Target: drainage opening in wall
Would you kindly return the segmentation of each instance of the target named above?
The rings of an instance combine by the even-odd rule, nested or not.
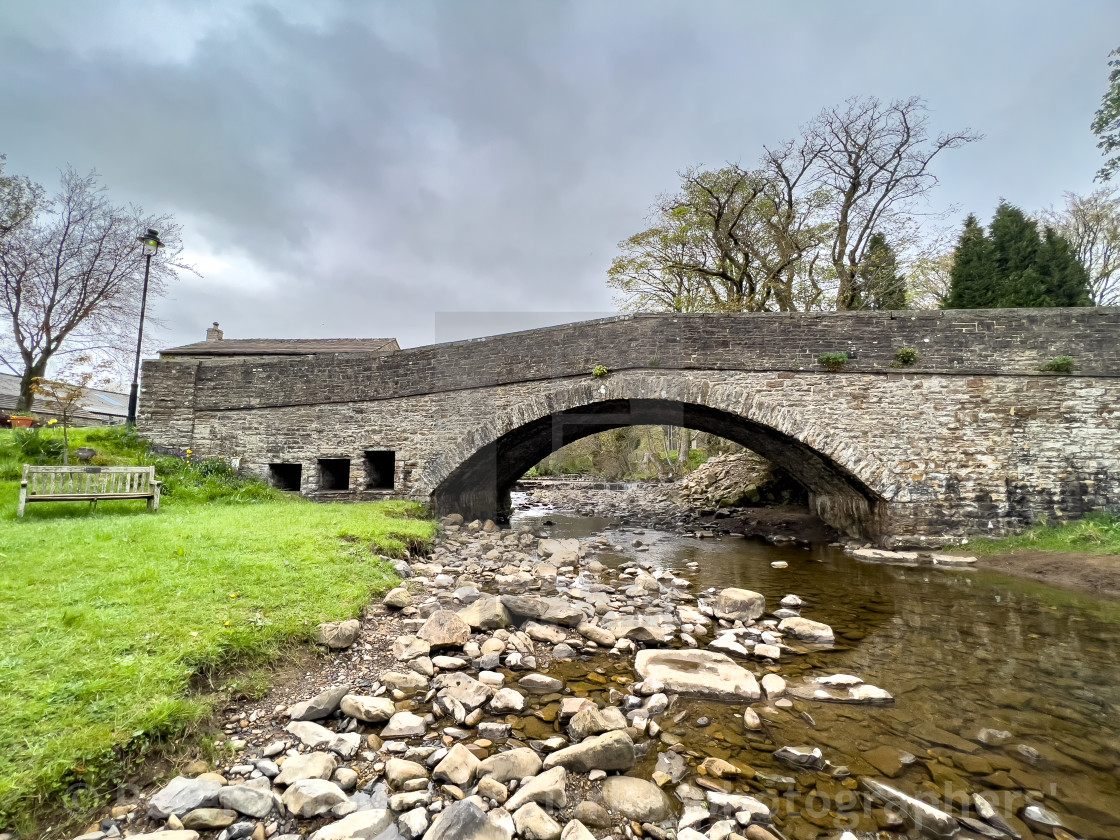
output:
[[[350,469],[350,459],[319,459],[318,462],[320,474],[319,491],[337,491],[349,489]]]
[[[276,488],[287,491],[301,491],[301,479],[302,465],[298,463],[271,463],[269,467],[269,480],[271,485]]]
[[[395,485],[395,451],[367,451],[364,453],[367,479],[367,489],[382,490],[393,490]]]

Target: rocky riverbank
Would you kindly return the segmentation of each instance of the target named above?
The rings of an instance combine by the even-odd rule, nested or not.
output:
[[[229,715],[216,764],[198,764],[133,802],[121,803],[82,840],[151,833],[160,840],[404,838],[408,840],[586,840],[611,836],[685,840],[812,840],[822,833],[892,831],[915,825],[936,836],[1032,837],[1032,829],[1066,840],[1061,819],[1009,776],[1014,793],[997,807],[959,787],[964,798],[932,805],[891,780],[920,759],[887,743],[867,750],[852,767],[814,747],[783,740],[789,714],[808,721],[827,745],[829,725],[842,725],[846,707],[891,705],[890,687],[870,686],[857,674],[831,672],[818,656],[840,641],[831,627],[812,618],[813,606],[794,592],[774,604],[747,588],[693,593],[687,566],[667,568],[643,561],[644,534],[629,530],[633,561],[611,566],[599,559],[620,549],[603,536],[558,540],[450,516],[431,556],[397,565],[404,582],[361,620],[320,627],[320,640],[336,651],[315,670],[258,702],[243,704]],[[926,721],[926,734],[966,761],[977,745]],[[951,786],[956,774],[932,761],[932,777]],[[922,562],[886,553],[866,560]],[[979,737],[999,740],[1008,734],[985,730]]]

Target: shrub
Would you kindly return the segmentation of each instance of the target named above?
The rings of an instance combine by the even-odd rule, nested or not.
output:
[[[42,434],[40,429],[35,428],[24,430],[16,429],[13,434],[13,440],[15,448],[25,463],[40,465],[52,465],[61,463],[64,446],[62,440],[52,436]]]
[[[829,352],[820,354],[818,358],[818,362],[829,371],[837,371],[843,368],[848,360],[848,356],[846,352]]]
[[[593,377],[599,378],[604,377],[609,373],[609,369],[602,365],[596,365],[591,372]]]
[[[1038,370],[1046,372],[1071,373],[1074,367],[1074,359],[1070,356],[1060,356],[1041,366]]]
[[[916,363],[919,357],[919,353],[916,349],[908,347],[903,347],[896,352],[894,364],[900,367],[910,366]]]

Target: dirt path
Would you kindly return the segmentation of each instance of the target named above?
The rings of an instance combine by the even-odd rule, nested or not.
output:
[[[1018,549],[1007,554],[979,557],[979,566],[1008,574],[1035,580],[1052,586],[1088,592],[1098,597],[1120,600],[1120,556],[1085,553],[1071,553]]]

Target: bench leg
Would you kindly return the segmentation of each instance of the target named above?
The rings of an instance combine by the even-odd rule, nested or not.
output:
[[[19,497],[17,516],[22,517],[24,516],[27,499],[27,487],[25,481],[21,486]]]

